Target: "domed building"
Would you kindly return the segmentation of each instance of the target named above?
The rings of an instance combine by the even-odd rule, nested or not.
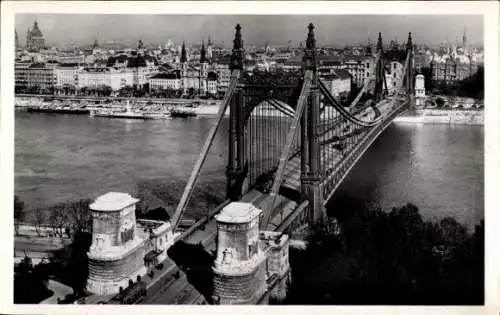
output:
[[[32,30],[28,29],[27,34],[26,44],[26,48],[28,51],[37,52],[44,48],[45,46],[45,40],[41,31],[39,28],[37,21],[35,21]]]

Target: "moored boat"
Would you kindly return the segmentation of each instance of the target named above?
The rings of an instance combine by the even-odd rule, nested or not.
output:
[[[170,115],[170,116],[174,118],[175,117],[184,118],[193,117],[197,116],[197,115],[194,109],[185,107],[183,108],[175,108],[171,110]]]
[[[161,112],[143,112],[133,111],[128,101],[125,109],[121,108],[119,109],[115,108],[111,108],[95,109],[90,111],[90,116],[93,117],[119,118],[126,119],[141,119],[145,120],[160,119],[166,119],[170,118],[170,114]]]
[[[88,115],[90,112],[90,110],[85,108],[75,108],[65,107],[67,108],[59,107],[55,108],[47,107],[28,107],[26,110],[27,112],[46,113],[68,114],[83,114]]]

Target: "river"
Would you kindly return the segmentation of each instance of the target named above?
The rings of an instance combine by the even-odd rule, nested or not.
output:
[[[208,132],[214,121],[213,117],[148,121],[96,118],[81,116],[41,114],[16,111],[15,122],[15,192],[29,209],[48,206],[71,199],[94,198],[109,191],[135,192],[138,182],[151,180],[168,181],[182,181],[188,178]],[[393,123],[375,142],[349,174],[335,194],[330,207],[346,207],[345,200],[357,200],[371,207],[381,207],[385,209],[411,202],[418,206],[424,217],[439,219],[450,215],[470,227],[484,217],[484,201],[483,126],[449,125],[422,125]],[[227,158],[227,142],[228,128],[226,122],[219,131],[202,173],[201,181],[210,181],[212,188],[223,192],[225,185],[225,169]]]

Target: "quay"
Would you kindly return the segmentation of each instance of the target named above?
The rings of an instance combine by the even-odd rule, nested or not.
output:
[[[114,109],[123,110],[127,108],[127,102],[131,103],[132,107],[140,110],[156,114],[169,114],[174,110],[176,113],[186,111],[191,116],[216,115],[221,101],[211,100],[187,99],[130,98],[116,97],[97,97],[75,96],[56,96],[20,95],[16,95],[15,102],[16,109],[23,110],[30,112],[37,112],[59,114],[70,114],[89,115],[93,110],[108,109]],[[226,115],[230,114],[227,111]]]

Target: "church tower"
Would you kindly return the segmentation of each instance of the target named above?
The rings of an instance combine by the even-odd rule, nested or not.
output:
[[[141,38],[138,42],[137,47],[138,50],[140,50],[144,48],[144,45]]]
[[[203,39],[200,54],[200,71],[199,82],[200,94],[205,95],[207,91],[207,85],[208,65],[206,55],[205,45]]]
[[[17,31],[15,28],[15,49],[19,48],[19,41]]]
[[[462,38],[462,43],[465,56],[466,55],[467,55],[469,51],[468,52],[467,42],[466,29],[464,29],[463,37]]]
[[[211,40],[211,35],[208,36],[207,51],[207,56],[208,62],[212,63],[213,53],[213,44]]]
[[[29,28],[28,28],[26,37],[26,41],[25,48],[29,50],[31,46],[31,32]]]
[[[185,43],[183,40],[181,51],[180,62],[180,66],[182,82],[182,86],[181,86],[183,93],[187,93],[187,66],[188,68],[187,59],[187,54],[186,50]]]
[[[27,37],[26,42],[26,48],[31,51],[35,51],[35,52],[39,51],[45,47],[45,40],[41,31],[39,28],[37,21],[35,21],[33,27],[31,31],[28,29]]]
[[[368,40],[365,52],[365,56],[367,57],[371,57],[373,56],[373,52],[372,45],[370,38],[368,38]]]

